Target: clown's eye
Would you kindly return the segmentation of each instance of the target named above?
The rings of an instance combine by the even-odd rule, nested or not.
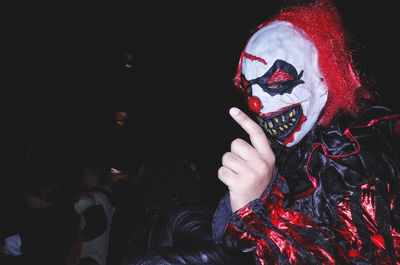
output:
[[[303,74],[303,70],[298,74],[294,66],[282,60],[277,59],[267,72],[263,75],[254,79],[246,81],[251,87],[255,84],[261,87],[263,91],[273,96],[276,95],[282,95],[286,93],[291,93],[294,87],[300,84],[303,84],[304,82],[301,78]]]
[[[281,69],[277,69],[273,74],[268,80],[267,83],[267,87],[271,89],[277,89],[282,87],[288,84],[289,83],[293,80],[291,76],[287,73]]]
[[[277,82],[272,84],[268,84],[267,87],[271,89],[277,89],[282,87],[286,85],[292,81],[291,80],[287,81]]]

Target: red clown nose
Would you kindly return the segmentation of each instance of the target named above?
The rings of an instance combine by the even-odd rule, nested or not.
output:
[[[256,114],[260,113],[260,112],[263,107],[261,101],[258,97],[255,96],[251,96],[248,100],[248,104],[250,108],[253,112],[258,113]]]

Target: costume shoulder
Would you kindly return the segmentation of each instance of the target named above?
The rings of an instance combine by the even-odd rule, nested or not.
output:
[[[344,134],[349,138],[354,137],[353,141],[357,142],[360,147],[362,153],[365,152],[373,153],[377,155],[386,155],[395,163],[399,164],[400,144],[400,113],[397,113],[386,107],[377,105],[372,105],[359,114],[357,118],[343,123],[347,126],[341,126]]]

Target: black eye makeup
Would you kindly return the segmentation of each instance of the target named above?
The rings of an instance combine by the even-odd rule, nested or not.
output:
[[[253,85],[258,84],[262,88],[264,92],[268,93],[273,96],[274,95],[282,95],[285,93],[291,93],[294,87],[300,84],[303,84],[304,82],[301,78],[303,74],[303,69],[298,75],[296,68],[292,65],[282,60],[277,59],[268,71],[262,76],[248,81],[242,75],[242,83],[243,87],[247,89]]]

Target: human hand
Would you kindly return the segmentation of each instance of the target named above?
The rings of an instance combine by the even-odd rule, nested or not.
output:
[[[251,145],[242,139],[235,139],[231,144],[231,151],[224,154],[222,158],[222,165],[218,171],[218,178],[229,188],[231,206],[233,213],[251,201],[260,197],[272,178],[275,162],[275,156],[271,148],[267,138],[261,127],[245,114],[237,108],[233,107],[229,112],[232,117],[246,132],[250,136]]]

